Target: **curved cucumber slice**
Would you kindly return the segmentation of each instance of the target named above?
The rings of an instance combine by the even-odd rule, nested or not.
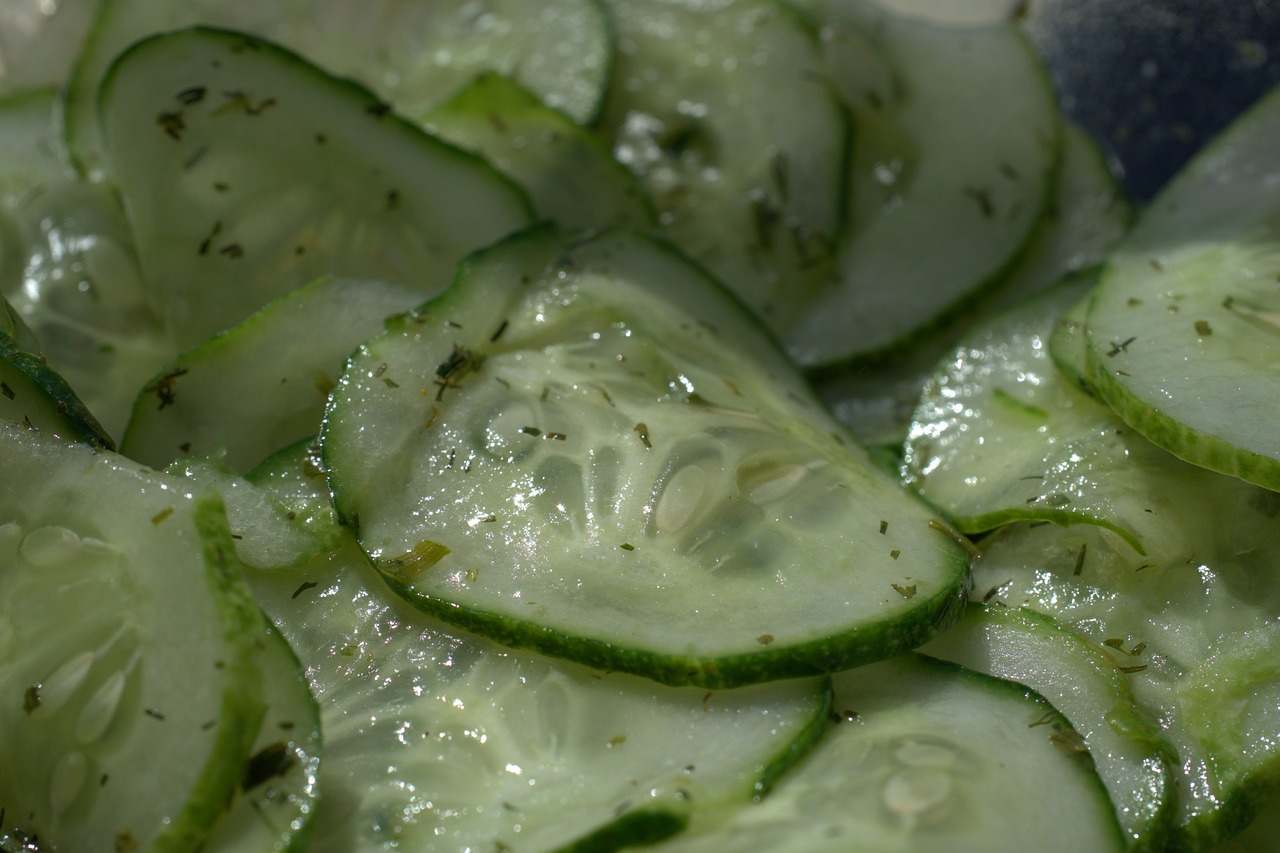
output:
[[[256,647],[264,623],[241,575],[219,500],[188,496],[182,482],[147,471],[115,455],[57,441],[22,427],[0,427],[0,463],[8,485],[0,494],[0,746],[6,758],[0,769],[0,808],[7,816],[3,832],[37,837],[63,850],[196,849],[239,786],[264,709]]]
[[[607,0],[618,43],[617,61],[599,127],[618,159],[638,174],[656,206],[665,234],[730,287],[775,330],[787,328],[797,310],[822,285],[843,219],[849,122],[820,72],[820,53],[814,33],[789,5],[775,0]]]
[[[607,20],[597,0],[545,0],[534,5],[523,0],[431,0],[377,0],[373,2],[292,0],[258,4],[249,0],[101,0],[101,7],[69,83],[65,109],[68,143],[80,172],[97,181],[108,172],[95,104],[98,88],[114,58],[137,40],[160,32],[200,24],[253,32],[304,54],[330,72],[359,80],[405,115],[418,117],[486,70],[511,75],[550,104],[562,109],[582,123],[591,123],[599,108],[610,66],[611,42]]]
[[[1172,744],[1160,734],[1156,722],[1137,707],[1122,662],[1111,656],[1118,650],[1101,647],[1052,618],[1027,609],[973,606],[958,624],[922,649],[925,653],[1030,687],[1048,699],[1069,720],[1087,748],[1115,806],[1116,815],[1132,849],[1154,851],[1167,849],[1176,812],[1174,776],[1178,761]]]
[[[50,368],[44,360],[23,348],[8,333],[0,332],[0,419],[36,427],[69,440],[82,441],[99,448],[114,448],[114,442],[63,378]]]
[[[364,340],[382,331],[384,318],[420,303],[420,295],[406,287],[374,281],[325,278],[280,297],[236,326],[182,354],[156,374],[142,390],[121,443],[121,451],[146,464],[161,467],[180,457],[200,456],[219,448],[232,468],[245,471],[276,450],[317,433],[327,398],[338,378],[346,357]]]
[[[1280,593],[1273,583],[1280,546],[1276,495],[1219,474],[1219,479],[1237,485],[1233,500],[1225,493],[1208,496],[1193,486],[1179,493],[1171,524],[1179,529],[1165,541],[1159,557],[1141,557],[1116,542],[1109,532],[1095,527],[1013,526],[987,540],[975,568],[975,585],[991,600],[1052,615],[1111,652],[1127,676],[1140,710],[1159,723],[1163,734],[1178,751],[1176,834],[1171,844],[1188,849],[1204,849],[1242,829],[1274,783],[1280,764],[1274,733],[1280,729],[1280,624]]]
[[[1280,435],[1269,427],[1280,415],[1280,297],[1274,284],[1280,271],[1277,183],[1280,179],[1280,156],[1273,142],[1280,131],[1280,89],[1265,98],[1225,130],[1175,177],[1145,212],[1110,261],[1086,317],[1088,379],[1098,393],[1124,419],[1151,440],[1186,460],[1274,489],[1280,488]]]
[[[1105,791],[1072,726],[1046,701],[1026,688],[915,654],[841,673],[834,678],[836,716],[842,720],[813,754],[760,803],[730,815],[722,825],[696,829],[659,849],[664,852],[715,850],[830,851],[1023,851],[1028,849],[1121,850],[1124,842]]]
[[[324,275],[380,280],[412,287],[425,297],[443,288],[458,258],[529,222],[525,195],[478,158],[449,146],[388,112],[387,106],[357,84],[331,77],[287,50],[250,36],[220,30],[194,29],[151,38],[135,45],[113,66],[103,85],[99,106],[113,174],[119,183],[148,284],[179,346],[191,346],[243,320],[267,301]]]
[[[956,537],[843,437],[766,334],[716,283],[668,247],[636,232],[609,231],[573,238],[540,227],[471,258],[448,293],[398,321],[354,356],[333,396],[321,439],[336,506],[397,591],[442,618],[505,642],[669,682],[724,686],[827,671],[896,653],[933,635],[964,593],[966,554]]]
[[[874,208],[872,216],[856,215],[838,250],[836,285],[811,302],[785,336],[788,351],[802,366],[835,370],[852,361],[867,361],[901,349],[952,318],[1006,276],[1046,211],[1058,166],[1061,132],[1056,102],[1046,71],[1024,34],[1012,26],[955,30],[926,25],[876,10],[873,3],[841,3],[811,0],[802,4],[832,33],[846,27],[865,34],[893,68],[895,99],[849,102],[859,133],[881,141],[882,151],[854,177],[855,193],[870,193],[879,204],[854,199],[854,213]],[[830,37],[824,43],[831,52],[859,42]],[[834,74],[848,64],[838,55],[827,59]]]
[[[355,547],[314,564],[302,576],[254,575],[258,598],[300,651],[322,706],[326,743],[319,781],[326,797],[310,850],[319,853],[363,853],[395,846],[409,850],[608,850],[670,836],[696,812],[751,800],[810,749],[826,726],[830,695],[826,679],[802,680],[725,692],[668,688],[630,676],[599,673],[526,654],[506,652],[484,641],[448,632],[389,593]]]
[[[278,504],[284,507],[291,523],[309,531],[317,541],[324,542],[327,550],[335,548],[344,542],[348,534],[341,526],[331,499],[316,436],[310,436],[273,454],[245,475],[248,481],[272,494]]]
[[[540,101],[535,95],[505,77],[491,73],[480,77],[445,103],[427,113],[423,120],[427,130],[465,149],[476,151],[528,191],[538,213],[567,227],[616,226],[651,227],[656,224],[653,208],[637,177],[616,159],[598,134],[574,123],[570,117]]]

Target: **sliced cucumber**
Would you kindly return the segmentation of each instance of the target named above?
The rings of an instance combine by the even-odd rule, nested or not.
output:
[[[283,447],[317,433],[327,398],[337,380],[346,357],[364,340],[381,331],[385,317],[409,309],[421,301],[418,293],[401,285],[347,279],[325,278],[301,287],[264,306],[245,321],[186,352],[166,365],[142,388],[121,443],[122,452],[151,466],[163,466],[178,458],[197,457],[218,449],[232,469],[245,471]]]
[[[597,114],[609,71],[611,43],[607,20],[597,0],[543,0],[535,5],[521,0],[434,0],[379,0],[375,2],[292,0],[259,4],[242,0],[103,0],[69,83],[65,110],[69,145],[79,170],[92,180],[102,180],[108,172],[95,104],[98,88],[114,58],[134,42],[159,32],[200,24],[252,32],[307,55],[330,72],[358,80],[405,115],[418,117],[486,70],[506,73],[579,121],[588,124]]]
[[[1280,93],[1277,89],[1231,125],[1181,171],[1152,203],[1112,257],[1088,311],[1086,322],[1088,381],[1119,415],[1154,442],[1189,461],[1275,489],[1280,487],[1280,436],[1268,426],[1280,416],[1280,300],[1275,283],[1280,271],[1280,202],[1274,188],[1280,183],[1280,157],[1273,142],[1280,130]]]
[[[1127,676],[1139,708],[1157,722],[1178,753],[1176,834],[1169,844],[1181,849],[1203,849],[1238,832],[1254,814],[1265,793],[1273,789],[1280,765],[1274,733],[1280,728],[1280,591],[1273,582],[1280,545],[1276,495],[1223,476],[1219,479],[1237,484],[1234,500],[1188,488],[1175,497],[1177,533],[1164,543],[1158,556],[1138,556],[1103,529],[1090,526],[1013,526],[987,540],[975,568],[975,587],[992,600],[1053,615],[1112,653]]]
[[[9,845],[22,834],[62,850],[195,850],[221,814],[240,782],[264,710],[256,645],[265,624],[243,580],[219,500],[190,497],[183,483],[82,445],[68,445],[24,427],[0,426],[0,464],[8,484],[0,499],[0,751],[0,808]]]
[[[28,351],[6,332],[0,332],[0,419],[36,427],[69,440],[82,441],[99,448],[114,448],[114,442],[62,377],[50,368],[44,360]]]
[[[483,75],[446,102],[424,116],[426,129],[457,145],[482,155],[501,171],[509,175],[528,191],[539,214],[570,227],[611,226],[649,227],[656,224],[653,208],[637,177],[617,160],[599,135],[574,123],[571,117],[547,105],[506,77],[492,73]]]
[[[838,248],[836,281],[823,295],[807,303],[803,314],[784,334],[788,351],[799,364],[835,372],[854,362],[874,360],[899,351],[948,321],[1005,278],[1032,236],[1050,202],[1059,160],[1061,126],[1052,87],[1041,62],[1023,34],[1013,26],[948,30],[893,16],[869,2],[848,3],[808,0],[802,4],[828,31],[827,51],[838,52],[857,42],[835,37],[842,28],[862,33],[884,54],[894,73],[891,101],[858,99],[848,104],[860,133],[878,141],[875,158],[854,154],[869,172],[854,174],[855,199],[853,224]],[[850,66],[837,54],[826,61],[833,75]]]
[[[508,653],[482,640],[447,632],[391,594],[355,547],[318,562],[300,576],[254,575],[258,596],[300,653],[321,703],[326,742],[319,783],[326,796],[310,850],[314,853],[358,853],[377,850],[609,850],[670,836],[698,811],[750,801],[807,752],[825,729],[831,694],[826,679],[802,680],[726,692],[668,688],[626,675],[602,674],[523,653]]]
[[[1123,839],[1105,791],[1075,730],[1046,700],[1023,687],[922,656],[908,656],[845,672],[835,676],[837,724],[820,748],[759,804],[733,814],[722,824],[699,827],[659,849],[666,853],[709,850],[832,851],[1023,851],[1029,849],[1062,851],[1123,850]]]
[[[59,85],[65,81],[81,46],[99,0],[61,0],[53,4],[45,0],[6,0],[0,10],[0,92],[20,92],[35,87]]]
[[[715,282],[666,245],[633,231],[607,231],[574,237],[544,226],[519,235],[467,261],[452,289],[359,350],[335,390],[322,433],[322,449],[337,507],[396,590],[439,617],[515,645],[668,682],[724,686],[832,670],[889,655],[923,641],[948,621],[964,591],[967,555],[954,534],[882,473],[823,410],[766,334]]]
[[[270,300],[323,275],[380,280],[412,287],[425,296],[443,287],[459,257],[527,223],[530,215],[524,193],[477,158],[436,140],[393,114],[373,94],[348,81],[333,78],[294,54],[251,36],[201,28],[153,37],[135,45],[113,66],[104,83],[99,106],[113,174],[118,181],[149,287],[179,346],[191,346],[239,322]]]
[[[711,269],[774,329],[786,328],[797,310],[822,284],[843,219],[848,122],[821,72],[817,41],[812,31],[788,5],[772,0],[607,0],[618,42],[616,65],[598,129],[611,142],[616,158],[636,171],[654,201],[665,233],[688,254]]]
[[[1174,776],[1178,769],[1175,749],[1159,732],[1156,722],[1138,708],[1124,672],[1125,661],[1111,656],[1122,649],[1104,649],[1052,618],[1027,609],[974,605],[958,624],[923,648],[925,652],[1001,678],[1026,685],[1047,698],[1069,720],[1087,748],[1108,791],[1131,850],[1161,851],[1170,841],[1176,809]]]
[[[273,454],[245,475],[249,482],[271,493],[278,504],[284,507],[291,524],[307,529],[316,540],[325,543],[328,549],[336,548],[345,541],[347,533],[341,526],[330,495],[316,436],[310,436]]]

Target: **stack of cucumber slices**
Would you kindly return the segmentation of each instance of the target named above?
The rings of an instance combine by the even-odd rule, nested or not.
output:
[[[55,10],[17,0],[0,23],[0,852],[14,853],[477,851],[1154,850],[1270,849],[1271,828],[1258,823],[1280,776],[1280,453],[1280,289],[1280,94],[1264,97],[1134,216],[1095,143],[1063,117],[1042,62],[1018,24],[930,24],[869,0],[290,0],[64,0]]]

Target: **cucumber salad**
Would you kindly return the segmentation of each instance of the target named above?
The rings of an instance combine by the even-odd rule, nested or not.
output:
[[[932,22],[873,0],[61,0],[10,0],[0,17],[0,853],[361,853],[375,851],[1273,850],[1280,764],[1280,438],[1267,426],[1280,417],[1280,92],[1266,95],[1193,158],[1148,205],[1130,204],[1095,141],[1067,118],[1019,15],[991,23]]]

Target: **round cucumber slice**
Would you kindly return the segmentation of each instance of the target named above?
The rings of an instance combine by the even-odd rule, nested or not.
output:
[[[692,827],[689,834],[656,848],[664,852],[714,850],[839,851],[925,851],[1124,850],[1124,840],[1107,796],[1076,731],[1045,699],[1024,687],[914,654],[841,673],[834,678],[837,724],[816,751],[759,804]]]
[[[51,369],[44,360],[28,351],[7,333],[0,331],[0,419],[35,427],[70,440],[82,441],[99,448],[114,449],[114,442],[89,410],[60,375]]]
[[[119,184],[147,283],[178,346],[191,346],[238,323],[272,299],[325,275],[399,283],[427,297],[445,286],[456,262],[465,254],[529,223],[530,213],[525,194],[480,159],[440,141],[395,115],[367,89],[327,74],[296,55],[255,37],[228,31],[197,28],[154,37],[134,45],[112,67],[103,85],[99,106],[112,172]]]
[[[0,767],[0,802],[8,844],[22,835],[65,850],[197,849],[241,782],[264,709],[257,644],[265,623],[242,578],[220,500],[192,497],[181,482],[143,469],[116,455],[64,443],[23,427],[0,426],[0,463],[9,484],[0,496],[0,750],[7,757]]]
[[[1111,259],[1086,316],[1088,379],[1094,389],[1122,418],[1156,444],[1189,461],[1273,489],[1280,489],[1280,436],[1268,426],[1280,417],[1280,300],[1275,283],[1280,270],[1277,186],[1280,181],[1280,157],[1273,142],[1280,130],[1280,91],[1275,91],[1230,125],[1181,171],[1150,205]]]
[[[337,508],[396,591],[443,619],[508,643],[669,682],[725,686],[828,671],[895,653],[925,640],[952,617],[965,589],[967,555],[959,538],[845,438],[765,332],[715,282],[668,246],[638,232],[608,231],[574,236],[542,226],[469,259],[451,289],[359,349],[333,395],[320,441]]]
[[[239,0],[103,0],[68,85],[65,108],[68,144],[78,169],[91,180],[101,180],[110,172],[95,105],[97,91],[115,57],[138,40],[157,33],[200,24],[252,32],[304,54],[330,72],[358,80],[405,115],[418,117],[487,70],[509,75],[585,125],[597,115],[610,68],[612,45],[607,18],[597,0],[543,0],[535,5],[522,0],[432,0],[377,0],[373,2],[294,0],[266,3]]]
[[[319,780],[325,798],[310,849],[316,853],[362,853],[396,847],[408,850],[608,850],[657,840],[679,830],[694,814],[757,797],[812,747],[826,727],[831,692],[825,679],[799,680],[733,691],[667,688],[632,676],[605,674],[527,654],[505,651],[488,642],[445,629],[392,595],[355,545],[314,564],[301,575],[255,574],[252,579],[261,602],[300,652],[321,705],[326,747]]]

